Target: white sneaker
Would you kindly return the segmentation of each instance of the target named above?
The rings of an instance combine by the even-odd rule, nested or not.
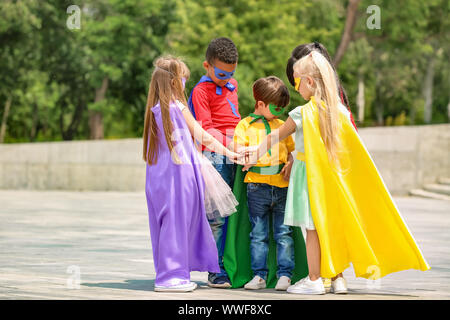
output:
[[[195,282],[191,282],[189,283],[180,285],[168,286],[155,286],[154,291],[157,292],[190,292],[196,289],[197,288],[197,284]]]
[[[325,294],[325,290],[323,282],[321,278],[316,279],[318,280],[312,281],[310,279],[308,275],[307,277],[301,280],[287,288],[287,292],[290,293],[299,294],[318,295]]]
[[[331,290],[330,292],[337,294],[345,294],[348,292],[347,287],[346,280],[342,277],[340,277],[335,280],[331,282]]]
[[[285,276],[281,276],[278,280],[276,286],[275,285],[275,290],[282,291],[286,291],[287,289],[291,284],[291,280],[289,277]]]
[[[244,286],[245,289],[254,290],[262,289],[266,288],[266,281],[260,277],[256,275],[256,276]]]

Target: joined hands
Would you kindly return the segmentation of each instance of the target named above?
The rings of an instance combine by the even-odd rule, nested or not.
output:
[[[234,152],[228,149],[227,148],[226,156],[233,162],[240,165],[244,166],[243,172],[244,171],[246,171],[257,162],[256,155],[256,151],[257,147],[242,147],[237,150],[237,152]]]
[[[232,161],[238,164],[243,166],[242,171],[247,171],[256,164],[258,159],[257,154],[258,146],[252,146],[248,147],[242,147],[237,150],[237,153],[229,151],[234,157],[229,157]],[[280,173],[283,175],[284,180],[289,181],[291,171],[293,163],[292,155],[289,154],[288,161],[285,165]]]
[[[248,171],[251,167],[257,163],[257,152],[258,146],[251,146],[249,147],[242,147],[242,148],[238,150],[239,154],[243,155],[243,162],[238,164],[244,165],[243,166],[242,171]]]

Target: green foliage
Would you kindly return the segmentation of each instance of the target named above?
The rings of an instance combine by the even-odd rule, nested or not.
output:
[[[423,92],[426,72],[431,57],[437,57],[439,67],[435,66],[435,77],[433,85],[433,123],[438,117],[442,123],[450,121],[444,112],[449,101],[448,81],[439,81],[444,73],[448,73],[449,65],[449,45],[448,21],[449,5],[447,1],[437,0],[424,2],[420,1],[409,1],[365,0],[360,4],[360,15],[355,28],[355,36],[338,70],[349,96],[353,112],[356,112],[356,99],[358,75],[362,74],[365,81],[365,95],[366,109],[364,125],[380,124],[379,119],[384,119],[384,125],[392,125],[399,122],[394,120],[405,114],[405,120],[399,123],[406,124],[423,124],[424,102]],[[378,5],[381,10],[381,29],[369,30],[366,25],[366,20],[369,15],[364,10],[370,5]]]
[[[221,36],[231,37],[238,49],[239,61],[235,76],[239,84],[239,106],[242,117],[248,115],[254,108],[252,85],[258,78],[273,75],[280,77],[287,85],[291,94],[289,110],[305,102],[289,84],[285,73],[286,63],[293,48],[300,44],[315,41],[323,43],[333,57],[340,42],[345,23],[348,1],[320,0],[225,0],[221,1],[167,0],[103,0],[87,2],[62,0],[39,1],[35,0],[18,1],[6,0],[0,2],[0,73],[2,80],[0,87],[0,120],[3,116],[5,101],[12,100],[5,142],[40,141],[85,139],[89,137],[89,110],[102,112],[105,139],[141,136],[149,82],[155,58],[163,54],[172,54],[183,57],[192,72],[187,85],[187,94],[205,72],[202,65],[207,45],[211,39]],[[358,9],[358,17],[350,44],[337,70],[350,100],[350,105],[355,116],[358,79],[364,79],[365,120],[359,126],[424,124],[424,81],[431,59],[435,59],[433,88],[432,123],[448,122],[448,110],[450,86],[450,19],[450,2],[443,0],[415,1],[362,0]],[[81,30],[71,30],[66,27],[67,9],[72,3],[81,7]],[[381,10],[381,29],[368,30],[366,7],[377,4]],[[103,101],[95,102],[96,93],[105,78],[109,81]]]

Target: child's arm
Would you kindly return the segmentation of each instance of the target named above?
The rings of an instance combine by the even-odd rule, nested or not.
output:
[[[227,148],[202,128],[199,124],[194,118],[188,108],[184,108],[182,112],[185,119],[188,127],[192,136],[199,142],[215,152],[225,156],[236,162],[241,164],[243,159],[243,155],[233,152]]]
[[[192,104],[193,104],[196,117],[196,121],[200,124],[203,129],[224,145],[227,145],[227,140],[225,135],[223,135],[221,131],[215,128],[211,119],[211,115],[210,104],[207,92],[205,90],[202,86],[197,86],[193,89],[192,96]]]
[[[258,159],[262,157],[272,146],[277,144],[278,142],[283,140],[293,133],[294,133],[296,129],[296,125],[292,118],[290,116],[283,125],[266,136],[257,149],[249,158],[246,164],[242,170],[246,171],[255,164],[256,164]]]
[[[247,148],[245,147],[247,146],[239,144],[235,141],[233,140],[229,142],[228,148],[231,150],[238,153],[243,150]]]

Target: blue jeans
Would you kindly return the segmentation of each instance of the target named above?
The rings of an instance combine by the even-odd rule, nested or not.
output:
[[[254,274],[266,280],[268,271],[267,264],[267,260],[269,245],[269,222],[270,212],[272,212],[272,218],[273,234],[277,250],[277,260],[278,268],[276,273],[277,277],[286,276],[290,278],[295,265],[294,256],[294,245],[291,227],[284,224],[284,220],[285,206],[288,188],[281,188],[261,183],[247,183],[247,192],[249,215],[252,228],[250,235],[250,243],[251,265]]]
[[[221,272],[215,275],[217,277],[228,276],[224,268],[223,261],[223,257],[225,245],[226,234],[228,218],[219,217],[215,219],[208,219],[214,238],[216,242],[218,253],[218,261]],[[236,168],[236,164],[235,164],[229,160],[227,160],[225,156],[212,152],[207,151],[203,151],[203,153],[212,163],[215,168],[220,174],[227,184],[232,188],[233,188],[234,181]]]

